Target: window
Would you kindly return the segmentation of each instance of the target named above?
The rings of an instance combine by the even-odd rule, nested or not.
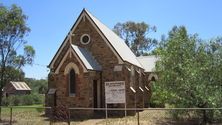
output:
[[[80,39],[81,43],[85,45],[89,43],[90,41],[90,36],[87,34],[83,34]]]
[[[76,82],[75,73],[74,69],[71,69],[69,73],[69,94],[71,95],[75,95],[76,89]]]

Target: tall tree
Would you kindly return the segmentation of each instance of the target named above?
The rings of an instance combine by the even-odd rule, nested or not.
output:
[[[23,39],[28,33],[30,30],[26,23],[27,17],[28,16],[24,15],[21,8],[15,5],[13,5],[10,7],[5,7],[4,5],[0,5],[0,90],[4,87],[7,81],[8,77],[7,75],[11,68],[13,68],[17,70],[21,70],[21,67],[25,65],[26,64],[32,64],[35,53],[35,51],[32,46],[26,45],[27,42]],[[24,53],[19,55],[18,51],[22,46],[24,49]],[[2,99],[2,91],[0,91],[0,103],[1,105]]]
[[[126,44],[129,46],[136,56],[144,55],[148,53],[151,49],[152,50],[157,43],[157,40],[153,39],[149,37],[148,36],[150,32],[154,32],[156,31],[156,27],[155,26],[153,27],[150,26],[144,22],[138,23],[130,21],[123,23],[117,23],[114,27],[114,32],[118,35],[123,39],[124,39]]]
[[[183,27],[175,27],[169,32],[169,36],[161,46],[162,47],[158,50],[161,60],[157,64],[157,70],[160,74],[160,78],[156,84],[156,85],[160,86],[165,95],[165,103],[167,103],[174,107],[193,108],[205,108],[222,107],[221,103],[222,99],[220,94],[222,90],[221,88],[222,79],[219,74],[222,74],[222,61],[221,50],[222,48],[220,39],[215,40],[215,39],[210,42],[203,42],[202,40],[198,39],[197,35],[188,35],[186,28],[182,26]],[[207,122],[215,118],[215,112],[203,110],[202,114],[204,122]],[[184,114],[189,114],[189,112],[173,112],[178,116]],[[198,115],[201,116],[201,114]]]
[[[9,67],[9,66],[5,68],[5,75],[6,83],[10,82],[11,81],[24,81],[25,77],[25,74],[21,69],[17,69],[13,67]]]

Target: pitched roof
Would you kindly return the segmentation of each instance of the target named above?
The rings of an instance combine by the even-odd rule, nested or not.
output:
[[[14,87],[16,90],[31,90],[28,85],[24,82],[18,82],[10,81],[10,82]]]
[[[122,60],[130,63],[137,66],[142,68],[142,65],[139,63],[134,54],[130,49],[125,43],[123,39],[122,39],[106,26],[102,23],[89,12],[85,9],[83,9],[83,10],[79,16],[77,20],[72,27],[70,31],[74,31],[72,30],[75,29],[76,25],[78,25],[80,19],[81,20],[83,16],[83,15],[87,15],[85,16],[88,17],[90,21],[96,25],[96,27],[106,39],[110,44],[111,46]],[[65,39],[59,49],[56,53],[56,54],[53,58],[49,65],[50,68],[58,56],[66,42],[68,41],[68,34]]]
[[[145,70],[145,72],[155,72],[155,67],[156,63],[159,59],[159,57],[153,56],[139,56],[141,57],[137,57],[137,59],[143,67]]]
[[[72,48],[77,55],[84,65],[88,70],[92,70],[101,71],[102,68],[101,67],[99,64],[94,58],[89,51],[83,48],[76,46],[77,45],[72,45]]]
[[[110,43],[112,46],[123,60],[133,64],[137,66],[142,68],[141,64],[140,64],[136,58],[136,56],[134,54],[126,44],[123,39],[122,39],[110,29],[105,25],[102,23],[89,12],[86,9],[85,11],[87,15],[88,13],[88,17],[89,16],[104,35]]]

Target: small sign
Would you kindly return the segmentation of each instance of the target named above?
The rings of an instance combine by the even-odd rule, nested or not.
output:
[[[55,88],[51,88],[50,90],[49,88],[48,94],[55,94],[56,90]]]
[[[107,104],[116,103],[125,103],[126,99],[125,94],[125,81],[113,81],[109,82],[105,82],[105,96],[106,102]]]
[[[114,67],[114,71],[122,71],[122,65],[117,65]]]

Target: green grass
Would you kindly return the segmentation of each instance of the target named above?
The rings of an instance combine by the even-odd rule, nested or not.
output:
[[[43,113],[43,110],[44,112],[43,105],[37,104],[39,105],[29,105],[25,106],[27,105],[21,106],[12,106],[12,110],[13,113],[24,112],[26,111],[27,112],[33,113],[37,111],[39,111],[39,109],[41,109]],[[10,113],[10,109],[11,107],[3,107],[2,110],[2,114],[6,114]]]
[[[41,104],[35,104],[33,105],[28,105],[16,106],[13,107],[36,107],[40,108],[45,107]]]

